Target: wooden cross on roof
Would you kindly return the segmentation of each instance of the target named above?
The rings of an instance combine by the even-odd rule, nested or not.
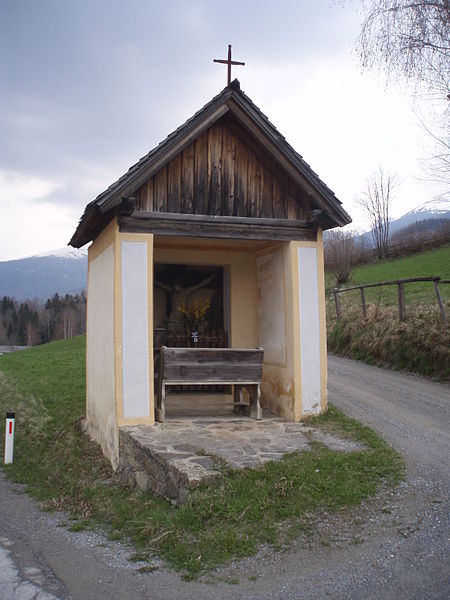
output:
[[[228,66],[228,70],[227,84],[228,86],[231,82],[231,65],[237,65],[244,66],[245,64],[244,62],[232,61],[231,56],[231,44],[229,44],[228,47],[228,57],[225,61],[225,59],[213,59],[213,62],[218,63],[227,64]]]

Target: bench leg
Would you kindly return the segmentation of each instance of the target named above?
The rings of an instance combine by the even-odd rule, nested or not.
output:
[[[241,412],[241,408],[240,403],[242,403],[243,393],[242,385],[236,384],[234,386],[234,412],[238,414]]]
[[[250,399],[250,407],[249,412],[251,417],[260,421],[262,417],[262,410],[260,404],[261,393],[259,384],[256,385],[252,386],[250,391],[249,389]]]
[[[155,412],[155,417],[158,422],[164,422],[165,418],[165,400],[166,392],[165,385],[166,384],[162,383],[159,389],[157,400],[157,406]]]

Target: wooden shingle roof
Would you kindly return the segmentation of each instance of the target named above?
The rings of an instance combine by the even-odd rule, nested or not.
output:
[[[347,224],[352,221],[334,194],[278,131],[270,121],[240,88],[238,80],[234,81],[158,145],[142,158],[114,183],[87,205],[76,230],[69,244],[75,247],[80,247],[93,240],[114,216],[118,214],[126,201],[141,185],[161,169],[172,159],[227,113],[230,112],[235,118],[255,139],[259,141],[273,158],[306,193],[322,216],[320,225],[325,229]]]

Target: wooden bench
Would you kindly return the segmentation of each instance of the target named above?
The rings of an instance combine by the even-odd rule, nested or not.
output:
[[[165,421],[165,402],[168,386],[181,385],[209,385],[213,384],[234,386],[234,409],[239,412],[247,407],[248,415],[256,419],[261,419],[262,413],[260,403],[263,359],[265,351],[261,348],[253,349],[208,348],[177,348],[161,346],[156,413],[156,420],[161,422]],[[245,387],[249,393],[249,402],[244,401],[243,391]]]

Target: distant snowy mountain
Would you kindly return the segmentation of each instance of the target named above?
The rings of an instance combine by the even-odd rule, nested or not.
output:
[[[444,199],[436,199],[426,202],[418,207],[413,209],[401,217],[395,220],[390,223],[390,232],[391,234],[400,230],[416,222],[431,219],[450,219],[450,199],[442,198]]]
[[[36,258],[47,257],[53,257],[73,259],[77,260],[81,260],[86,259],[87,255],[87,249],[79,249],[68,246],[64,248],[56,250],[51,251],[31,256]]]
[[[431,200],[413,209],[397,219],[390,222],[389,229],[390,235],[394,234],[407,227],[417,222],[428,220],[435,220],[450,219],[450,199],[446,198]],[[367,231],[356,237],[356,240],[364,244],[369,248],[374,246],[374,243],[371,231]]]
[[[27,299],[45,300],[57,293],[61,295],[77,293],[87,288],[87,249],[81,249],[67,248],[47,252],[15,260],[5,261],[0,262],[0,297],[9,296],[21,301]]]

